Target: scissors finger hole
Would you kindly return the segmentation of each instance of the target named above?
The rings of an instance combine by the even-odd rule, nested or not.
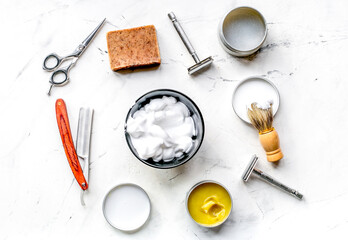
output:
[[[56,68],[59,64],[60,62],[60,58],[59,60],[58,56],[52,54],[50,55],[49,55],[45,58],[44,63],[44,68],[48,70],[52,70]]]
[[[51,77],[51,83],[54,84],[59,84],[57,85],[65,83],[68,80],[68,76],[66,71],[64,70],[58,70],[54,72]]]

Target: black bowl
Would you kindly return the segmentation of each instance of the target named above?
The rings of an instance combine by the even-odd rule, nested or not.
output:
[[[159,89],[147,93],[140,97],[131,108],[128,113],[126,117],[125,126],[125,135],[127,143],[131,151],[134,155],[138,159],[145,164],[152,167],[162,169],[167,169],[176,167],[181,165],[187,162],[196,154],[200,147],[202,143],[204,135],[204,124],[203,117],[199,109],[195,103],[191,99],[185,95],[177,91],[168,89]],[[150,100],[158,98],[162,98],[164,96],[170,96],[181,102],[186,105],[190,112],[190,115],[193,119],[196,131],[196,135],[192,137],[193,141],[193,147],[188,153],[184,153],[181,157],[175,158],[169,162],[164,162],[163,160],[156,162],[151,159],[147,160],[140,158],[135,148],[132,143],[130,135],[127,132],[127,122],[129,118],[133,116],[134,113],[143,107],[150,102]]]

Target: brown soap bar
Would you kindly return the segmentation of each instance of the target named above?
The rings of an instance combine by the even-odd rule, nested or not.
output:
[[[113,31],[107,33],[107,39],[108,51],[111,69],[115,71],[123,69],[138,67],[159,65],[161,62],[155,27],[152,24],[147,26],[139,27],[128,29]]]

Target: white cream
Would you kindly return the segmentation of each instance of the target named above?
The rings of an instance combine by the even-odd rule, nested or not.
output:
[[[131,138],[132,143],[136,150],[140,158],[147,160],[151,158],[156,162],[162,160],[166,162],[172,161],[176,157],[180,157],[185,153],[189,152],[193,146],[193,142],[192,138],[195,134],[195,129],[194,122],[186,105],[181,102],[179,102],[173,97],[165,97],[150,100],[152,101],[134,113],[127,121],[127,131]]]
[[[273,103],[273,100],[267,100],[269,101],[261,102],[263,103],[258,102],[257,101],[256,106],[261,109],[266,110],[272,107]],[[251,106],[249,106],[249,109],[251,109]]]

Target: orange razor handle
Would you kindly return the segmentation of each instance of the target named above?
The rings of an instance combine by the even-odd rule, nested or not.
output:
[[[56,110],[56,114],[57,122],[64,149],[71,169],[75,178],[82,189],[85,190],[88,188],[88,185],[83,174],[82,168],[81,168],[76,151],[74,146],[70,128],[66,105],[63,99],[57,99],[55,106]]]

